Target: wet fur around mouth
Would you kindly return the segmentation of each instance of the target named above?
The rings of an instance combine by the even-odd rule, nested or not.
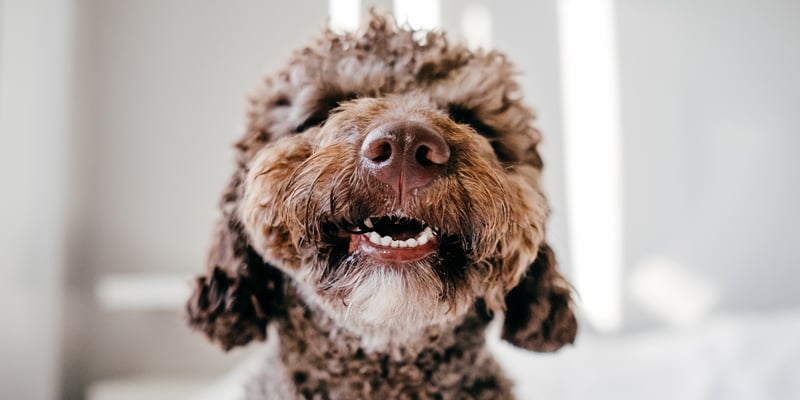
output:
[[[247,131],[237,144],[238,166],[221,200],[222,217],[212,244],[207,272],[196,279],[194,292],[186,307],[189,324],[226,350],[267,338],[268,326],[275,327],[279,350],[265,359],[265,366],[248,390],[248,398],[511,398],[511,386],[485,348],[483,331],[494,316],[505,314],[501,336],[513,345],[533,351],[553,351],[573,341],[577,330],[569,285],[559,273],[555,257],[544,237],[548,206],[540,185],[542,162],[537,150],[541,134],[533,127],[534,113],[522,103],[512,64],[499,52],[474,51],[448,41],[445,34],[417,32],[398,26],[390,17],[375,14],[359,33],[336,34],[327,30],[316,42],[295,52],[285,68],[268,77],[251,99]],[[380,180],[363,162],[362,145],[370,131],[407,120],[441,136],[448,154],[424,184],[402,192]],[[427,228],[432,232],[419,254],[403,253],[399,241],[414,240]],[[362,236],[371,231],[390,238],[383,244]],[[397,253],[388,258],[377,257],[370,249]]]

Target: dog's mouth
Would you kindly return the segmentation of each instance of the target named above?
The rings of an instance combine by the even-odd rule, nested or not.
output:
[[[383,261],[401,263],[419,260],[437,252],[439,245],[438,234],[436,230],[422,221],[407,217],[389,216],[381,216],[364,219],[360,232],[351,234],[350,238],[349,253],[360,252]]]

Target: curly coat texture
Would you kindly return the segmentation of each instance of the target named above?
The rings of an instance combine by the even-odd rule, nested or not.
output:
[[[276,326],[280,345],[248,388],[248,398],[329,398],[488,399],[511,398],[511,386],[485,348],[483,332],[495,313],[505,311],[501,337],[515,346],[536,351],[552,352],[573,341],[577,330],[568,284],[560,274],[544,233],[548,207],[540,186],[541,160],[536,148],[541,136],[533,126],[534,114],[522,103],[512,64],[499,52],[475,52],[448,42],[443,34],[401,28],[390,18],[375,14],[360,33],[336,34],[328,30],[315,43],[296,52],[283,70],[265,80],[260,90],[251,98],[247,131],[237,145],[239,166],[221,200],[222,217],[209,258],[209,271],[196,279],[195,291],[187,305],[189,324],[226,350],[266,338],[268,324]],[[447,156],[428,183],[403,191],[381,179],[364,162],[365,139],[371,133],[397,123],[412,123],[436,133],[447,146]],[[364,236],[371,228],[370,217],[391,221],[412,221],[435,232],[430,254],[408,262],[393,262],[369,252]]]

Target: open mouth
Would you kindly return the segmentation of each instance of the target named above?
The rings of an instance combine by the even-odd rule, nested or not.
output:
[[[438,247],[438,237],[435,230],[421,221],[412,218],[389,216],[367,218],[363,222],[363,231],[351,235],[350,246],[350,254],[358,250],[364,253],[384,261],[401,262],[416,261],[436,252]]]

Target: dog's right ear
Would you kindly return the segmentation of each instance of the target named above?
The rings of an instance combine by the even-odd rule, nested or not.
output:
[[[264,262],[260,256],[250,247],[246,236],[235,214],[235,206],[238,201],[237,189],[239,180],[235,178],[233,183],[223,198],[223,219],[218,226],[209,256],[207,274],[196,277],[194,291],[186,305],[189,325],[205,334],[212,342],[216,342],[226,351],[234,347],[244,345],[253,340],[265,340],[268,322],[283,311],[282,280],[282,273],[276,268]]]
[[[539,248],[538,255],[519,284],[506,295],[506,313],[501,337],[515,346],[538,352],[553,352],[565,345],[573,343],[577,330],[577,322],[573,312],[570,287],[558,271],[555,256],[550,246],[543,242]]]

